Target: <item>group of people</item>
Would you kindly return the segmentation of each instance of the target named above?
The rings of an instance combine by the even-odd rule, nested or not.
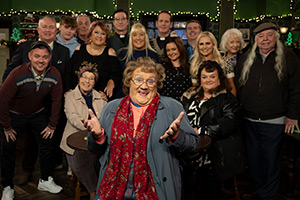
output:
[[[39,20],[38,37],[21,44],[12,58],[3,76],[3,84],[0,89],[1,159],[1,172],[3,191],[1,200],[10,200],[14,198],[14,185],[15,151],[18,134],[25,131],[24,161],[22,163],[25,177],[22,184],[27,183],[31,178],[39,147],[41,175],[38,185],[39,190],[58,193],[63,189],[53,181],[52,172],[54,165],[53,156],[59,157],[58,145],[65,153],[68,165],[90,194],[90,199],[173,199],[202,199],[217,200],[222,198],[221,187],[223,181],[241,173],[243,169],[241,143],[241,134],[246,134],[247,159],[255,190],[243,196],[248,199],[256,195],[265,200],[274,198],[279,182],[281,144],[284,132],[292,134],[294,129],[299,130],[298,122],[300,111],[300,60],[293,52],[286,50],[280,41],[276,25],[272,23],[263,23],[254,29],[255,41],[252,50],[242,55],[244,43],[241,32],[234,28],[228,30],[223,34],[219,47],[216,39],[210,31],[202,31],[201,24],[196,20],[187,21],[186,27],[187,45],[183,44],[180,38],[170,32],[173,21],[170,12],[162,11],[157,17],[156,26],[158,30],[158,37],[150,40],[143,24],[135,22],[128,33],[129,17],[125,10],[116,10],[113,15],[114,34],[108,38],[108,29],[104,22],[98,21],[90,22],[89,16],[81,15],[76,18],[68,17],[62,19],[58,34],[54,18],[47,16]],[[68,146],[67,137],[81,130],[88,130],[87,145],[89,151],[80,151]],[[204,136],[209,138],[204,146]]]

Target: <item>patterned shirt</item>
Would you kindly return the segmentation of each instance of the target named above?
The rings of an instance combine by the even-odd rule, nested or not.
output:
[[[170,70],[167,70],[166,73],[166,77],[163,83],[163,87],[160,93],[161,95],[171,97],[179,101],[182,95],[192,84],[189,73],[188,75],[183,71],[182,67],[174,67]]]
[[[193,128],[197,128],[198,130],[198,134],[202,133],[201,132],[200,119],[201,111],[201,107],[207,100],[208,99],[200,101],[198,100],[193,100],[189,107],[187,113],[190,123],[191,124]],[[210,164],[211,162],[209,158],[206,150],[203,151],[203,152],[199,154],[199,156],[192,162],[196,162],[199,167],[204,166],[202,165]],[[203,134],[207,134],[206,132]]]

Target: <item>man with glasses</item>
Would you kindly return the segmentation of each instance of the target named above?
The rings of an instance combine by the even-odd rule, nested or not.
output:
[[[188,60],[190,61],[191,56],[194,52],[196,41],[196,40],[198,36],[202,31],[202,27],[199,21],[197,20],[191,20],[187,22],[186,26],[186,30],[187,44],[185,45],[188,53]]]
[[[124,47],[127,47],[128,45],[129,40],[128,27],[129,21],[129,17],[128,13],[125,10],[121,9],[117,9],[113,14],[113,22],[115,34],[108,38],[108,46],[114,49],[117,54],[118,54],[118,50]]]

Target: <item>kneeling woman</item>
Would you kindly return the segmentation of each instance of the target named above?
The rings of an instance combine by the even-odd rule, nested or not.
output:
[[[73,149],[67,145],[67,137],[77,132],[82,130],[86,130],[81,121],[81,118],[89,118],[88,109],[91,109],[96,116],[99,117],[103,107],[107,104],[102,98],[100,93],[93,89],[94,85],[98,78],[98,72],[96,68],[92,66],[82,66],[79,71],[79,83],[74,90],[66,94],[65,101],[65,111],[67,119],[67,123],[65,128],[60,146],[65,152],[69,167],[70,167],[80,181],[86,188],[90,195],[90,199],[93,199],[95,197],[96,191],[99,167],[98,157],[92,153],[87,151],[82,151]]]
[[[198,78],[200,81],[200,86],[193,92],[191,96],[186,97],[185,94],[183,99],[187,114],[191,124],[199,135],[208,135],[211,139],[211,146],[207,149],[199,153],[197,157],[193,162],[196,169],[195,174],[185,173],[186,184],[184,184],[186,190],[184,199],[195,199],[218,200],[221,196],[221,181],[239,173],[242,169],[240,152],[238,152],[240,141],[236,131],[238,121],[237,120],[238,105],[234,96],[228,91],[226,79],[222,69],[218,63],[214,61],[203,61],[199,68]],[[203,191],[202,195],[199,191]],[[227,145],[225,149],[223,146]]]
[[[123,81],[125,94],[130,93],[122,99],[115,100],[107,104],[103,110],[99,121],[91,112],[91,120],[83,120],[83,122],[90,132],[88,139],[88,149],[93,152],[101,155],[100,160],[101,167],[99,177],[99,182],[96,199],[104,200],[108,199],[121,200],[126,199],[177,200],[181,200],[181,173],[178,158],[175,153],[176,150],[183,152],[196,150],[198,136],[190,125],[187,117],[180,103],[172,98],[160,96],[157,92],[158,88],[162,88],[162,82],[165,76],[163,67],[147,57],[143,58],[141,57],[134,61],[130,61],[125,68]]]

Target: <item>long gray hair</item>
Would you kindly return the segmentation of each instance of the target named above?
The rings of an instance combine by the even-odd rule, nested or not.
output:
[[[281,81],[282,77],[283,77],[284,59],[284,47],[280,40],[279,41],[280,35],[278,32],[275,32],[275,35],[277,39],[276,55],[275,62],[276,63],[274,67],[275,71],[276,70],[279,81]],[[249,75],[251,67],[252,66],[256,55],[257,41],[257,35],[255,38],[255,42],[249,54],[247,59],[244,64],[243,71],[242,69],[241,75],[239,81],[240,85],[245,85],[249,77]]]

